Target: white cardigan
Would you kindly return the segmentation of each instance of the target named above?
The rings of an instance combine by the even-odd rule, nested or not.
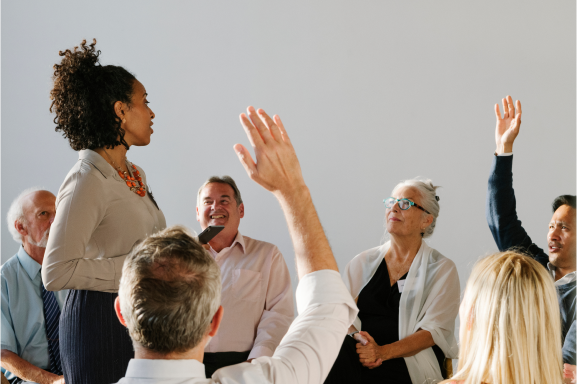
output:
[[[421,329],[426,330],[430,332],[436,345],[442,350],[447,358],[456,358],[458,354],[458,348],[454,333],[455,320],[458,313],[460,302],[460,284],[455,263],[427,245],[423,240],[420,248],[412,263],[401,295],[399,313],[399,341]],[[390,246],[390,241],[383,245],[363,252],[351,260],[346,267],[344,279],[346,285],[355,300],[363,288],[367,285],[383,260]],[[438,362],[432,348],[428,348],[413,356],[404,358],[413,384],[436,383],[443,380]],[[353,324],[357,330],[362,330],[360,320],[357,316]]]

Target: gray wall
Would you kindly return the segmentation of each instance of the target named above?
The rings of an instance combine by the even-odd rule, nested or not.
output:
[[[284,254],[296,287],[292,248],[281,210],[271,195],[248,179],[231,146],[238,142],[249,145],[237,117],[250,104],[281,116],[293,141],[320,216],[341,269],[355,254],[379,244],[383,237],[384,199],[399,180],[424,175],[443,187],[439,190],[441,213],[430,244],[457,263],[463,287],[475,259],[496,249],[484,217],[487,178],[495,147],[493,105],[508,94],[523,101],[523,124],[515,148],[514,174],[519,216],[536,243],[544,248],[552,198],[560,194],[575,193],[576,100],[575,95],[575,1],[560,0],[535,2],[519,1],[441,1],[191,2],[179,1],[148,2],[2,1],[2,139],[1,143],[2,217],[18,192],[32,185],[43,185],[55,193],[78,156],[55,130],[49,111],[52,65],[59,61],[58,51],[74,46],[84,38],[97,37],[102,63],[121,65],[134,73],[147,89],[156,117],[151,145],[129,150],[128,159],[143,167],[169,225],[180,223],[199,230],[194,214],[196,189],[211,174],[228,174],[236,179],[245,199],[246,215],[241,224],[242,233],[277,244]],[[2,219],[2,263],[15,253],[18,245],[12,240]]]

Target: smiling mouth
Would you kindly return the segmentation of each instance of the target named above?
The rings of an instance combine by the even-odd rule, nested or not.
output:
[[[216,219],[225,218],[225,216],[223,215],[211,215],[210,218],[212,219]]]

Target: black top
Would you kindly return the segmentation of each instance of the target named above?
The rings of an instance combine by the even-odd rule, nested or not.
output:
[[[526,232],[517,216],[515,195],[513,187],[513,176],[512,172],[513,156],[494,156],[492,167],[489,179],[486,206],[486,218],[495,241],[500,251],[511,249],[521,250],[533,258],[546,268],[549,260],[547,253],[535,244]],[[560,307],[562,325],[563,349],[563,359],[565,363],[575,365],[576,359],[575,332],[569,333],[571,326],[575,331],[576,307],[576,283],[572,282],[557,287],[558,298]]]
[[[362,330],[370,334],[378,345],[390,344],[399,341],[399,309],[401,294],[398,288],[398,283],[391,286],[386,262],[384,259],[369,282],[362,290],[358,298],[357,305],[359,309],[359,317],[362,323]],[[380,367],[371,370],[363,369],[363,380],[379,380],[392,383],[412,383],[404,358],[397,358],[384,361]],[[433,349],[442,371],[444,359],[444,354],[436,344]],[[405,280],[408,274],[404,274],[399,280]]]

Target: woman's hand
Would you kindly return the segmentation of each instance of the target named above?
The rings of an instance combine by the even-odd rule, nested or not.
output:
[[[385,346],[382,347],[377,344],[372,337],[366,332],[362,331],[358,332],[369,342],[365,345],[360,344],[362,343],[357,343],[356,348],[359,355],[359,359],[362,365],[370,369],[376,368],[381,365],[384,360],[386,360],[383,355],[383,350]]]
[[[565,378],[564,382],[567,383],[573,384],[577,383],[577,366],[568,364],[564,364],[564,378]]]
[[[516,112],[511,96],[508,96],[502,100],[504,111],[502,119],[498,104],[495,104],[496,124],[495,136],[496,142],[496,153],[499,154],[512,152],[513,143],[519,132],[521,121],[521,104],[519,100],[516,101]]]

